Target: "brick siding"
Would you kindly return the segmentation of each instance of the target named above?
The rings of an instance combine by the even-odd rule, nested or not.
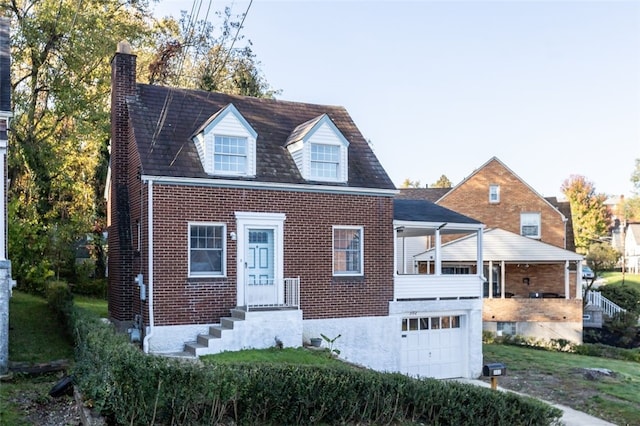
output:
[[[574,322],[578,323],[582,322],[582,300],[576,299],[543,299],[513,298],[511,299],[485,299],[483,305],[483,321],[492,322]]]
[[[538,194],[498,161],[493,160],[463,183],[449,192],[438,204],[482,222],[489,228],[500,228],[520,235],[520,214],[527,212],[539,212],[541,216],[541,241],[565,249],[565,225],[559,212],[550,205]],[[500,185],[500,203],[489,203],[489,185]]]
[[[276,213],[285,213],[284,232],[284,277],[300,277],[301,305],[305,319],[388,315],[388,302],[393,298],[393,206],[391,197],[296,192],[248,189],[214,188],[153,184],[154,212],[154,311],[157,325],[168,325],[218,322],[220,317],[229,315],[229,310],[236,306],[236,241],[227,238],[226,256],[227,278],[210,278],[196,279],[188,277],[188,222],[196,221],[225,223],[227,235],[231,232],[237,232],[234,211]],[[338,279],[332,276],[332,225],[364,226],[364,277]]]

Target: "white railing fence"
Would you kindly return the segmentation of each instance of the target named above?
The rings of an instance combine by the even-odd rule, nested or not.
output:
[[[587,305],[591,305],[599,307],[603,309],[603,313],[611,317],[612,316],[617,313],[626,311],[622,308],[602,295],[599,291],[595,291],[589,290],[586,295],[586,299]]]
[[[271,280],[261,280],[250,282],[245,285],[245,298],[247,310],[255,309],[276,308],[300,308],[300,277],[294,278],[284,278],[281,285]]]

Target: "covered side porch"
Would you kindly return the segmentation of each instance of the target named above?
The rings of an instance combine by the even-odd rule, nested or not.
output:
[[[394,230],[395,234],[394,259],[394,301],[437,300],[482,298],[483,268],[483,224],[471,218],[424,200],[395,199],[394,204]],[[461,238],[466,236],[473,236],[476,242],[470,253],[470,259],[465,268],[451,268],[443,255],[446,241]],[[416,262],[415,255],[431,249],[432,257],[428,264],[420,264]]]

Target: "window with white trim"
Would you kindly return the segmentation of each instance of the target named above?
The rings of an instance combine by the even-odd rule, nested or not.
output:
[[[336,145],[332,145],[313,143],[311,146],[311,175],[312,179],[337,179],[338,177],[340,151],[340,147]]]
[[[498,185],[490,185],[489,188],[489,202],[492,203],[499,203],[500,201],[500,186]]]
[[[204,277],[225,276],[225,270],[225,226],[221,224],[209,224],[195,223],[189,225],[189,277]]]
[[[248,147],[247,138],[243,137],[215,135],[214,144],[214,169],[216,173],[247,174],[247,161]]]
[[[541,220],[540,213],[521,213],[521,235],[528,237],[535,238],[540,238],[541,234],[540,228]]]
[[[336,276],[356,276],[363,275],[363,227],[333,227],[333,274]]]

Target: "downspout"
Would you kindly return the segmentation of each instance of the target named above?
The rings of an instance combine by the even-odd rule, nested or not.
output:
[[[143,350],[145,353],[149,353],[149,339],[153,336],[154,328],[154,306],[153,302],[154,298],[153,283],[153,181],[149,179],[148,184],[148,274],[147,278],[148,282],[148,298],[149,320],[149,329],[147,334],[146,332],[143,342]]]

